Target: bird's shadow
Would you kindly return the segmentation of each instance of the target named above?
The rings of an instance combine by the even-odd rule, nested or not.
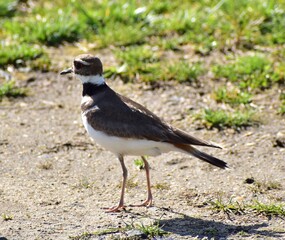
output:
[[[211,220],[207,220],[199,218],[191,217],[185,214],[173,212],[172,210],[163,208],[164,211],[179,214],[180,216],[175,218],[167,219],[159,218],[161,219],[156,219],[159,223],[161,229],[167,232],[171,233],[185,237],[194,237],[197,239],[218,239],[222,238],[226,239],[234,237],[237,233],[239,237],[247,237],[251,236],[260,237],[267,237],[281,239],[284,235],[284,231],[279,232],[277,231],[266,230],[262,229],[269,225],[265,223],[249,224],[245,225],[239,224],[229,224],[218,221]]]

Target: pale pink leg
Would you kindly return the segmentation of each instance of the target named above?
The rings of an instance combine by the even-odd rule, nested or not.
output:
[[[151,190],[150,177],[149,168],[149,164],[143,155],[142,157],[141,155],[143,162],[144,160],[145,171],[146,171],[147,187],[147,198],[142,204],[134,205],[131,206],[138,206],[136,207],[143,206],[150,207],[152,204],[152,198],[153,200]]]
[[[118,205],[110,208],[107,208],[106,212],[117,212],[124,208],[124,198],[126,182],[128,174],[127,168],[126,167],[124,163],[124,159],[123,156],[120,155],[118,158],[121,164],[121,165],[123,172],[123,180],[122,184],[121,195],[120,200]]]

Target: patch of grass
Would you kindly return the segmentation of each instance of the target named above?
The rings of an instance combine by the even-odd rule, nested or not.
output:
[[[168,36],[166,37],[153,37],[151,40],[151,44],[155,46],[158,46],[160,50],[167,50],[176,51],[180,51],[180,44],[181,46],[183,42],[183,38],[179,36]]]
[[[94,239],[94,237],[100,237],[105,235],[109,235],[121,232],[125,232],[128,228],[127,227],[125,228],[117,227],[119,228],[111,228],[103,229],[98,231],[92,232],[83,232],[83,233],[76,236],[69,236],[69,239],[76,240],[83,240]],[[112,237],[111,239],[113,239]]]
[[[26,41],[36,40],[49,45],[58,45],[64,41],[73,42],[90,36],[94,37],[99,47],[132,45],[146,43],[153,36],[164,37],[176,35],[183,40],[181,44],[194,44],[197,48],[210,51],[216,48],[221,49],[249,48],[255,45],[281,44],[285,42],[284,23],[284,12],[285,4],[281,1],[272,1],[264,2],[257,0],[249,1],[243,0],[238,2],[232,1],[179,1],[175,0],[163,2],[157,0],[153,1],[87,1],[81,2],[76,0],[71,3],[64,1],[56,1],[51,4],[40,0],[29,10],[29,14],[22,13],[17,15],[8,30],[14,35],[23,34]],[[0,16],[6,16],[15,13],[15,5],[18,1],[1,1],[0,10]],[[19,23],[23,23],[29,26],[19,28]],[[37,24],[33,24],[36,20]]]
[[[101,236],[114,233],[121,232],[125,231],[127,228],[123,228],[120,227],[116,228],[112,228],[104,229],[99,231],[93,232],[93,235]]]
[[[116,51],[115,54],[120,63],[120,67],[116,68],[110,68],[105,71],[105,73],[108,76],[115,74],[120,76],[124,82],[132,82],[135,80],[139,80],[146,81],[149,77],[153,76],[154,72],[156,72],[158,68],[159,64],[153,64],[159,62],[159,53],[151,49],[151,47],[142,45],[144,46],[127,47],[127,48]]]
[[[103,229],[98,231],[92,232],[85,232],[79,235],[75,236],[69,236],[69,239],[76,240],[83,240],[92,239],[95,237],[101,237],[109,235],[110,239],[117,239],[118,236],[121,240],[121,236],[127,236],[128,235],[128,231],[133,230],[139,230],[144,238],[151,239],[156,237],[160,237],[169,234],[168,232],[164,231],[161,227],[159,223],[159,221],[157,221],[148,225],[146,225],[142,223],[137,223],[131,222],[130,224],[123,221],[125,223],[125,227],[111,228]],[[141,239],[139,235],[138,236],[128,237],[125,238],[127,239]],[[118,233],[122,233],[122,235],[113,235]],[[124,237],[122,238],[125,239]]]
[[[161,59],[161,52],[159,52],[157,48],[153,48],[148,46],[143,45],[141,46],[129,47],[115,52],[120,64],[120,67],[116,68],[110,68],[105,71],[105,75],[108,77],[112,75],[116,75],[120,77],[124,82],[128,82],[141,81],[146,82],[167,81],[172,80],[180,82],[189,82],[196,81],[199,76],[204,72],[200,63],[191,63],[184,60],[176,60],[171,62],[167,62]]]
[[[81,13],[83,18],[85,18],[87,23],[95,29],[93,25],[97,23],[97,28],[104,26],[108,26],[116,22],[121,23],[127,25],[131,25],[137,23],[145,22],[147,21],[146,17],[149,12],[146,7],[135,1],[112,1],[92,2],[86,2],[82,5],[80,1],[74,1],[76,9]]]
[[[265,6],[263,20],[260,25],[259,28],[261,33],[263,37],[262,43],[281,44],[285,42],[285,34],[283,30],[285,25],[285,21],[284,14],[285,16],[284,6],[284,2],[282,1],[269,1]]]
[[[134,178],[129,178],[131,179],[128,179],[126,184],[126,188],[134,188],[138,186],[138,182],[136,182],[135,183]]]
[[[115,54],[117,58],[118,58],[120,62],[128,65],[134,67],[138,65],[149,63],[157,62],[160,60],[160,56],[159,52],[155,49],[151,47],[146,45],[141,45],[143,46],[137,46],[129,47],[122,49],[116,51]]]
[[[28,60],[32,60],[37,59],[45,55],[43,49],[37,46],[35,46],[28,44],[1,44],[0,42],[0,67],[4,67],[10,64],[17,66],[18,65],[23,65],[24,62]]]
[[[27,95],[27,90],[23,88],[16,87],[14,81],[7,81],[9,82],[4,82],[4,83],[0,85],[0,101],[5,97],[12,98],[23,97]]]
[[[132,177],[127,179],[126,186],[127,190],[129,188],[134,188],[138,186],[139,185],[138,182],[134,181],[134,180],[136,176],[134,176]],[[116,186],[119,188],[121,188],[121,183],[120,183]]]
[[[5,0],[3,1],[4,0],[0,1],[0,17],[12,17],[16,11],[16,9],[18,1],[12,0]]]
[[[254,181],[254,182],[250,187],[251,190],[255,193],[260,193],[258,194],[265,193],[271,190],[280,190],[282,187],[281,183],[273,181],[268,181],[262,182],[258,181]]]
[[[154,185],[153,184],[153,188],[160,190],[169,190],[170,189],[170,185],[167,183],[158,183]]]
[[[277,190],[282,189],[282,187],[281,183],[274,181],[270,181],[266,183],[266,186],[267,190],[272,190],[276,189]]]
[[[263,214],[267,216],[279,216],[284,217],[285,215],[285,208],[284,204],[279,204],[273,203],[269,204],[265,204],[258,201],[254,201],[254,203],[249,205],[248,204],[248,208],[258,213]]]
[[[232,201],[232,198],[228,201],[223,201],[220,196],[219,198],[214,201],[210,201],[209,203],[214,210],[228,214],[230,213],[239,215],[242,214],[250,213],[254,212],[268,216],[275,216],[284,217],[285,215],[285,208],[284,204],[279,203],[275,203],[265,204],[260,202],[256,200],[248,203],[241,203],[237,201]]]
[[[154,13],[155,14],[168,14],[174,11],[178,8],[184,6],[182,7],[187,7],[185,6],[185,2],[186,4],[189,2],[173,1],[151,1],[148,6],[148,9]]]
[[[284,15],[284,4],[280,2],[261,3],[259,0],[251,1],[243,0],[238,2],[232,1],[212,1],[192,2],[184,2],[170,12],[164,15],[155,19],[153,25],[157,28],[156,32],[163,34],[177,33],[185,37],[185,43],[190,42],[195,44],[205,51],[208,52],[216,48],[221,49],[251,48],[255,44],[271,44],[284,42],[285,38],[282,30]],[[268,31],[265,31],[266,25],[276,25]],[[273,38],[272,35],[279,35],[277,36]]]
[[[149,225],[139,224],[135,225],[135,228],[139,230],[145,234],[148,238],[153,238],[159,236],[163,236],[169,233],[160,228],[159,222],[155,222],[155,223]]]
[[[213,209],[219,212],[223,212],[228,214],[229,213],[239,214],[243,214],[245,210],[245,206],[236,201],[233,201],[231,198],[228,202],[224,202],[220,196],[219,198],[214,201],[211,201],[209,202],[212,208]]]
[[[191,63],[184,61],[178,61],[174,63],[167,66],[167,71],[166,71],[164,76],[164,80],[174,80],[180,82],[192,82],[197,80],[199,75],[200,76],[203,72],[203,71],[202,67],[200,63]]]
[[[73,17],[69,9],[64,9],[65,11],[58,9],[52,9],[57,13],[55,14],[47,13],[44,15],[37,14],[25,19],[19,18],[15,18],[14,21],[8,21],[4,22],[3,27],[4,31],[7,34],[12,35],[13,39],[21,42],[32,43],[41,43],[50,46],[57,46],[64,42],[72,42],[77,41],[81,38],[84,31],[85,31],[84,36],[86,37],[88,32],[84,24],[80,23],[77,19]]]
[[[130,25],[126,25],[119,23],[115,23],[114,25],[110,26],[107,28],[102,28],[98,31],[98,35],[95,36],[94,39],[97,43],[97,48],[105,48],[111,45],[119,47],[120,46],[138,45],[142,44],[146,42],[146,36],[150,35],[150,33],[146,30],[145,30],[141,24]]]
[[[214,97],[217,102],[221,102],[230,104],[231,105],[247,104],[251,102],[251,94],[249,94],[249,93],[235,88],[230,90],[224,87],[221,87],[214,92]]]
[[[218,65],[213,67],[212,69],[214,73],[216,78],[225,78],[229,80],[238,84],[240,88],[249,90],[254,89],[265,89],[270,87],[274,83],[283,81],[284,76],[278,72],[279,71],[274,72],[274,65],[264,56],[260,56],[257,55],[253,56],[246,56],[240,57],[233,63],[228,64],[224,65]]]
[[[113,45],[118,46],[133,44],[141,44],[146,42],[150,36],[166,36],[177,35],[183,37],[183,44],[194,44],[204,51],[211,51],[216,48],[221,49],[234,48],[251,48],[255,44],[273,44],[285,42],[285,37],[282,30],[284,26],[284,5],[281,1],[275,2],[263,3],[258,0],[250,1],[242,0],[237,3],[234,1],[220,1],[203,1],[199,2],[187,1],[168,1],[164,2],[158,1],[147,2],[127,1],[116,2],[104,1],[99,3],[95,2],[90,2],[83,4],[75,0],[75,5],[76,11],[80,13],[80,17],[91,27],[96,34],[101,46]],[[134,26],[134,28],[130,27],[125,26]]]
[[[140,170],[144,169],[145,168],[144,163],[144,161],[140,158],[136,159],[134,161],[135,166]]]
[[[85,178],[81,179],[80,179],[79,183],[75,186],[78,188],[83,189],[93,189],[96,183],[95,181],[90,181],[89,179]]]
[[[223,110],[217,110],[205,109],[203,113],[197,116],[198,119],[202,119],[203,120],[205,125],[210,128],[216,128],[221,129],[228,128],[239,129],[243,127],[252,126],[252,125],[257,123],[257,121],[253,118],[254,114],[255,113],[249,110],[245,110],[241,111],[237,110],[233,112],[227,112]]]
[[[85,6],[78,2],[75,3],[76,7],[85,21],[93,30],[96,34],[94,37],[94,39],[97,44],[97,48],[101,48],[106,47],[111,45],[116,46],[125,46],[138,44],[142,44],[146,41],[146,37],[152,34],[151,28],[148,28],[148,24],[146,8],[142,7],[134,1],[124,2],[108,1],[104,1],[99,4],[94,2],[86,5]],[[95,11],[91,9],[97,9]]]
[[[43,72],[47,72],[51,70],[51,60],[48,55],[44,53],[43,55],[42,55],[38,58],[28,61],[27,60],[27,65],[32,69],[37,71],[38,70],[42,71]]]
[[[8,221],[13,220],[14,217],[11,215],[10,215],[3,213],[2,216],[3,221]]]
[[[285,113],[285,93],[282,93],[279,98],[280,98],[281,102],[278,112],[282,115],[284,115]]]

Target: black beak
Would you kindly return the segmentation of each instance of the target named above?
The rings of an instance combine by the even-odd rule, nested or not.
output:
[[[73,72],[73,69],[71,68],[67,68],[69,69],[66,69],[60,72],[60,75],[63,75],[68,74]]]

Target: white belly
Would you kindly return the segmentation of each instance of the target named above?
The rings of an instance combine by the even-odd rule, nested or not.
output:
[[[88,124],[86,116],[83,113],[82,118],[84,126],[90,136],[100,145],[104,148],[112,152],[117,155],[121,154],[122,155],[127,155],[140,156],[144,155],[155,156],[159,155],[162,153],[168,152],[174,150],[178,151],[172,144],[141,139],[137,139],[123,138],[112,136],[110,136],[100,131],[95,130]]]

